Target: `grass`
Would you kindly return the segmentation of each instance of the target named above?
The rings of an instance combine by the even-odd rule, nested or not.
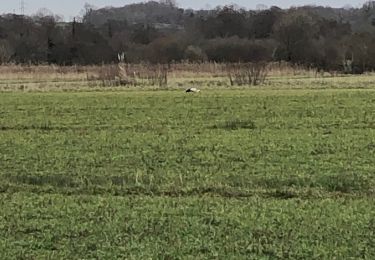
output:
[[[136,259],[159,258],[174,259],[178,258],[263,259],[291,258],[296,259],[373,259],[375,255],[374,189],[375,183],[375,92],[371,90],[290,90],[206,90],[197,95],[189,95],[179,91],[148,91],[57,93],[4,93],[0,95],[0,259],[108,259],[123,258]]]

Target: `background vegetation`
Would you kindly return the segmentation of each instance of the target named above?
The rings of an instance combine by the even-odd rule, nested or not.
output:
[[[253,11],[245,10],[235,6],[218,7],[212,10],[185,10],[178,7],[172,1],[150,2],[129,5],[119,8],[96,9],[86,4],[83,16],[71,22],[65,22],[45,9],[30,17],[8,14],[0,17],[0,63],[44,63],[65,65],[113,63],[117,61],[117,53],[126,53],[126,63],[137,63],[141,62],[162,63],[179,62],[183,60],[194,62],[210,61],[227,62],[287,61],[292,63],[325,70],[361,73],[365,71],[373,70],[375,66],[375,4],[371,1],[364,4],[362,8],[343,8],[339,9],[315,6],[307,6],[283,10],[274,6],[268,9]]]

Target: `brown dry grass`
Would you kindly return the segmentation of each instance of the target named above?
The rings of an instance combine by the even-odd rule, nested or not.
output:
[[[73,66],[41,65],[21,65],[9,64],[9,65],[0,65],[0,79],[67,79],[72,79],[85,80],[88,74],[91,75],[99,75],[103,67],[109,67],[114,65]],[[227,64],[211,62],[206,62],[204,63],[173,63],[168,65],[169,72],[172,77],[184,77],[209,76],[213,77],[218,76],[225,76],[226,72]],[[269,75],[274,76],[308,75],[314,75],[317,71],[313,69],[307,69],[300,66],[292,66],[287,63],[281,63],[271,63],[268,65]],[[147,64],[127,64],[127,69],[142,74],[147,74],[148,71],[152,70],[154,66]]]
[[[168,71],[168,88],[176,89],[189,87],[210,88],[227,88],[232,87],[228,78],[228,64],[209,62],[204,63],[181,63],[165,65],[135,64],[126,64],[126,70],[133,83],[137,84],[103,84],[103,80],[107,78],[112,79],[116,77],[117,64],[107,65],[86,66],[26,65],[18,65],[12,64],[0,66],[0,91],[70,91],[85,90],[112,89],[121,89],[133,87],[151,89],[159,89],[160,87],[157,82],[162,67]],[[368,74],[358,77],[350,77],[355,79],[354,81],[335,73],[319,73],[316,69],[299,66],[293,66],[284,62],[270,63],[267,66],[267,73],[268,77],[265,84],[259,87],[286,88],[333,88],[346,87],[351,88],[359,86],[369,88],[373,79],[373,74]]]

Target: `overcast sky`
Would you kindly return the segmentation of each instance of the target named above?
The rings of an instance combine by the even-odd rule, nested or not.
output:
[[[191,8],[195,9],[206,8],[212,8],[218,5],[232,4],[233,3],[243,7],[254,9],[259,4],[263,4],[267,6],[275,5],[281,7],[286,7],[310,4],[338,7],[342,7],[349,4],[354,7],[360,6],[367,1],[361,0],[253,0],[177,0],[178,5],[185,8]],[[25,8],[26,14],[33,14],[40,8],[45,8],[49,9],[55,13],[64,15],[65,19],[69,21],[69,18],[78,14],[86,2],[98,7],[111,6],[123,6],[130,3],[139,2],[143,2],[145,1],[129,0],[25,0]],[[21,0],[1,0],[0,11],[2,13],[20,13],[20,4]]]

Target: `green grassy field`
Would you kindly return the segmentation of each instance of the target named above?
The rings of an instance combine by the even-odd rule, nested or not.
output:
[[[179,91],[144,91],[69,93],[1,93],[0,98],[0,259],[187,259],[315,259],[375,259],[375,90],[263,90],[207,90],[197,95],[188,95]]]

